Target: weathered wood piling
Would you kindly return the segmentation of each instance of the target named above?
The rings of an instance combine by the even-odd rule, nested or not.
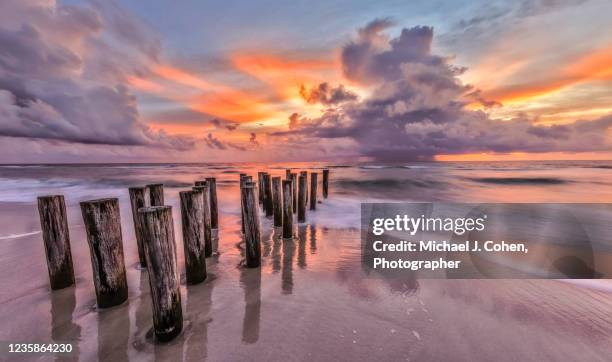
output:
[[[38,196],[38,207],[41,225],[42,236],[44,243],[51,289],[56,290],[65,288],[74,284],[74,273],[71,253],[69,232],[64,198],[62,195]]]
[[[181,213],[184,251],[185,259],[186,279],[188,284],[196,284],[205,280],[207,276],[205,256],[205,245],[204,206],[202,191],[197,190],[191,191],[183,191],[179,192],[181,205]]]
[[[139,258],[139,262],[141,267],[146,267],[146,258],[144,252],[142,230],[142,223],[140,222],[140,218],[138,214],[138,210],[143,207],[147,206],[146,199],[146,187],[130,187],[129,192],[132,215],[137,246]]]
[[[307,176],[301,173],[299,177],[298,186],[298,213],[297,219],[300,224],[306,221],[306,214],[307,190],[306,192],[307,186]]]
[[[248,181],[241,189],[241,195],[244,218],[245,230],[244,238],[245,240],[245,266],[251,268],[259,267],[261,262],[261,249],[260,240],[261,242],[258,210],[255,193],[255,184]]]
[[[266,173],[265,173],[263,178],[264,182],[264,205],[265,213],[266,217],[271,217],[273,214],[273,210],[272,189],[271,178],[270,174]]]
[[[262,171],[258,172],[258,180],[257,184],[258,188],[258,196],[259,204],[263,205],[264,195],[265,195],[264,188],[264,176],[265,172],[260,172]]]
[[[164,205],[164,189],[163,184],[148,184],[150,185],[146,185],[146,186],[149,191],[150,205],[153,206],[160,206]]]
[[[139,209],[139,214],[143,221],[145,240],[144,244],[147,261],[153,310],[154,333],[157,340],[164,342],[171,340],[181,333],[183,322],[180,289],[180,281],[177,266],[177,258],[171,206],[152,206]]]
[[[300,171],[300,175],[303,175],[306,179],[306,186],[308,186],[308,172],[306,171]],[[306,203],[308,203],[308,196],[309,194],[308,187],[306,187],[305,190]]]
[[[316,210],[317,198],[318,175],[316,172],[312,172],[314,173],[311,173],[311,177],[310,198],[310,210]]]
[[[247,175],[245,174],[240,174],[239,188],[240,196],[241,216],[241,231],[243,235],[245,233],[244,218],[245,220],[243,208],[243,203],[241,195],[242,195],[242,188],[247,181],[248,183]]]
[[[297,213],[297,203],[298,205],[297,198],[298,198],[297,187],[298,182],[297,175],[296,173],[292,173],[291,172],[290,177],[292,184],[292,194],[293,198],[292,203],[292,209],[294,214]]]
[[[205,182],[199,182],[199,185],[192,188],[192,190],[201,192],[203,203],[202,214],[204,229],[205,256],[208,257],[212,256],[213,252],[212,235],[211,217],[210,208],[209,201],[210,203],[209,190],[209,185]]]
[[[207,177],[206,180],[208,184],[209,188],[210,207],[211,217],[211,229],[219,229],[218,204],[217,194],[216,181],[216,177]]]
[[[292,192],[292,184],[293,184],[291,180],[282,180],[283,198],[283,205],[282,220],[283,234],[283,238],[287,239],[293,237],[293,222],[292,199],[293,199]]]
[[[282,227],[283,223],[283,207],[282,200],[283,202],[281,191],[281,177],[272,177],[272,191],[273,211],[274,227]]]
[[[121,222],[118,199],[114,198],[103,199],[80,202],[81,209],[90,250],[94,283],[98,308],[104,308],[111,307],[122,303],[127,299],[128,293],[122,241]]]
[[[329,169],[323,169],[322,174],[322,194],[325,199],[328,198],[329,188]]]

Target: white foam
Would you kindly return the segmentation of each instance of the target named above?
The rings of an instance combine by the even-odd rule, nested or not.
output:
[[[17,234],[12,234],[4,235],[0,235],[0,240],[16,239],[19,238],[34,235],[41,233],[41,231],[34,231],[25,233]]]

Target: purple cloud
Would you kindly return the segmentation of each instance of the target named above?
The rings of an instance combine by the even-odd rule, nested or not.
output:
[[[297,137],[302,142],[308,139],[344,139],[353,143],[357,154],[384,160],[428,160],[439,154],[455,154],[477,152],[512,152],[516,151],[535,152],[564,151],[574,152],[608,150],[612,148],[604,133],[612,127],[612,115],[591,121],[580,121],[561,126],[544,126],[524,117],[508,120],[493,119],[485,112],[465,109],[468,102],[477,101],[489,107],[499,106],[482,98],[478,90],[461,82],[459,77],[466,69],[452,65],[450,58],[432,54],[433,28],[424,26],[403,29],[398,37],[390,38],[381,31],[390,25],[389,21],[376,20],[358,31],[357,38],[342,49],[341,57],[344,75],[352,81],[366,85],[373,89],[370,97],[331,108],[320,118],[304,119],[295,114],[290,117],[290,130],[276,133],[272,136]]]
[[[139,146],[159,146],[186,150],[194,147],[195,141],[188,137],[177,137],[150,129],[140,118],[135,97],[123,84],[127,76],[144,72],[148,64],[155,62],[160,51],[159,40],[150,34],[143,25],[121,12],[114,2],[94,2],[92,6],[78,6],[58,4],[47,5],[32,1],[7,0],[2,2],[0,20],[0,118],[0,136],[56,140],[76,143]]]

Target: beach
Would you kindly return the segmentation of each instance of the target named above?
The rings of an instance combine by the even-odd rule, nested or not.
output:
[[[74,344],[75,353],[60,357],[41,354],[40,360],[109,360],[116,361],[196,360],[347,360],[457,360],[539,361],[546,360],[609,360],[612,352],[612,282],[608,280],[453,280],[380,278],[368,274],[361,266],[360,202],[448,201],[453,202],[531,202],[612,203],[612,162],[594,161],[506,162],[373,164],[329,163],[227,164],[97,164],[65,165],[0,165],[0,303],[0,340],[19,342],[66,342]],[[166,204],[173,206],[185,330],[167,345],[153,342],[151,304],[147,272],[138,267],[138,256],[127,188],[155,182],[165,184]],[[330,196],[307,213],[306,223],[297,225],[295,239],[282,241],[270,218],[262,217],[262,268],[247,269],[240,266],[244,257],[240,224],[239,173],[254,175],[265,170],[276,176],[284,176],[286,168],[320,173],[322,168],[330,168]],[[90,258],[78,202],[101,197],[119,197],[129,296],[126,304],[97,311]],[[220,223],[217,239],[218,254],[207,259],[208,279],[202,284],[186,286],[178,193],[204,177],[217,177]],[[35,197],[50,194],[65,195],[77,286],[51,293]]]

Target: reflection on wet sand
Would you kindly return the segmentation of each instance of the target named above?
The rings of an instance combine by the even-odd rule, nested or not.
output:
[[[57,355],[55,360],[70,361],[77,361],[79,355],[78,342],[81,337],[81,327],[73,322],[73,315],[76,306],[75,289],[74,287],[64,289],[55,291],[51,294],[51,339],[56,343],[72,343],[73,349],[71,354],[65,356]]]
[[[294,239],[283,239],[282,242],[282,250],[283,254],[282,259],[282,268],[281,272],[282,288],[282,294],[293,294],[293,260],[295,248],[295,243]]]
[[[298,225],[298,241],[299,245],[298,250],[298,255],[297,264],[301,269],[305,269],[307,265],[306,260],[306,226],[304,225]]]
[[[128,361],[128,356],[127,352],[130,333],[129,306],[127,302],[122,305],[104,310],[97,311],[98,329],[98,361],[111,361],[115,362]]]
[[[240,273],[240,284],[244,291],[245,311],[243,320],[242,337],[242,342],[246,344],[252,344],[258,342],[260,331],[261,295],[261,268],[241,268]]]
[[[310,230],[310,253],[312,254],[316,254],[317,249],[316,236],[316,230],[314,225],[310,224],[309,226]]]
[[[278,273],[281,269],[281,251],[282,239],[279,234],[278,236],[273,239],[272,254],[272,269],[273,273]]]
[[[186,318],[189,322],[191,327],[189,331],[185,332],[186,354],[185,358],[189,361],[195,361],[206,360],[208,353],[208,327],[212,319],[211,308],[212,310],[212,295],[216,280],[216,276],[209,272],[207,278],[203,283],[195,285],[187,286]],[[218,263],[218,256],[214,255],[207,259],[207,266],[209,270],[213,264]]]

